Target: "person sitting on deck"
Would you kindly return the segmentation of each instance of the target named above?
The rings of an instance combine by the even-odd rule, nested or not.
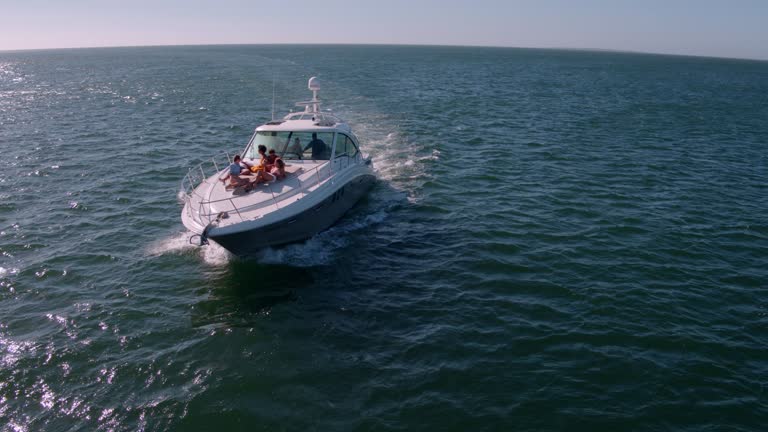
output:
[[[307,146],[303,149],[306,150],[312,147],[312,159],[316,160],[320,160],[324,159],[325,151],[327,147],[323,140],[317,138],[317,133],[312,133],[312,139]]]
[[[256,183],[260,183],[274,181],[275,177],[269,172],[268,159],[266,155],[266,146],[262,145],[258,145],[258,152],[261,156],[259,163],[250,169],[256,176]]]
[[[266,169],[271,172],[271,171],[275,164],[275,161],[279,158],[276,153],[275,149],[270,149],[267,156],[266,157]]]
[[[271,165],[270,173],[278,180],[284,179],[286,177],[285,168],[285,163],[280,157],[275,154],[275,149],[271,149],[268,158],[271,157],[273,162]]]
[[[234,155],[233,163],[229,165],[226,176],[219,179],[226,184],[226,180],[229,179],[231,185],[236,187],[243,186],[249,187],[251,182],[247,177],[251,177],[251,172],[247,164],[242,161],[240,155]]]

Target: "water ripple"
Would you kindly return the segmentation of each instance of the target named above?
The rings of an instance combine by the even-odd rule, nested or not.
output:
[[[531,430],[762,430],[768,418],[765,401],[768,306],[765,287],[768,234],[765,149],[768,70],[759,62],[612,53],[445,47],[280,46],[221,46],[68,50],[0,54],[0,376],[0,414],[7,430],[240,430],[244,429]],[[306,97],[306,77],[320,75],[329,107],[352,124],[381,179],[370,195],[334,227],[301,244],[267,250],[250,260],[236,259],[217,246],[193,247],[179,221],[178,183],[188,167],[222,151],[238,151],[256,124],[270,117],[274,76],[277,112]]]

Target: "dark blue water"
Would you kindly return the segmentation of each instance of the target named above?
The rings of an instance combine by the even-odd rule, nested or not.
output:
[[[547,50],[363,46],[216,46],[0,52],[0,427],[3,431],[218,430],[593,430],[762,431],[768,419],[768,63],[702,58]],[[242,148],[254,127],[271,118],[273,81],[280,116],[309,95],[305,81],[314,74],[321,78],[326,105],[352,124],[381,179],[370,195],[335,227],[302,244],[267,250],[253,260],[236,260],[215,245],[201,249],[188,245],[176,195],[187,168],[213,155]]]

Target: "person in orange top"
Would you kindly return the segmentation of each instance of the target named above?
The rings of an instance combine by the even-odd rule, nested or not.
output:
[[[257,165],[251,167],[251,171],[255,173],[257,178],[256,183],[269,182],[275,180],[275,176],[269,172],[269,165],[268,158],[266,154],[266,146],[262,145],[258,145],[258,152],[261,156],[261,158]]]

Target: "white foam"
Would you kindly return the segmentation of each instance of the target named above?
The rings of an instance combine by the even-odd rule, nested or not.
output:
[[[216,266],[224,265],[229,262],[232,257],[230,253],[220,246],[212,242],[208,245],[201,247],[190,243],[188,239],[195,234],[189,231],[178,233],[150,244],[147,251],[150,256],[157,256],[171,254],[195,253],[208,264]]]
[[[408,138],[401,133],[397,126],[393,126],[384,115],[366,117],[355,122],[357,134],[362,138],[364,149],[373,160],[374,169],[380,179],[389,182],[392,187],[411,192],[408,180],[415,179],[430,175],[426,163],[439,159],[439,152],[435,149],[431,150],[422,143],[410,142]],[[424,155],[428,150],[430,154]]]
[[[233,255],[224,248],[213,242],[209,242],[209,244],[200,248],[199,254],[207,265],[222,266],[227,264],[233,259]]]
[[[189,238],[194,234],[188,231],[184,232],[178,233],[170,237],[151,243],[148,248],[148,254],[155,256],[171,253],[178,253],[194,249],[196,246],[189,243]]]
[[[278,248],[268,248],[262,251],[257,258],[259,262],[271,264],[282,264],[300,267],[309,267],[313,266],[324,265],[330,262],[335,248],[325,240],[323,232],[313,237],[302,243],[294,244]]]
[[[187,198],[186,192],[180,189],[177,193],[176,199],[177,197],[177,202],[181,205],[182,205],[186,204]]]

